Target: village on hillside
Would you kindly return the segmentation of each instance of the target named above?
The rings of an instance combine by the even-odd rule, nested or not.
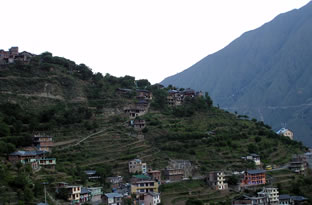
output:
[[[237,171],[217,170],[209,172],[205,175],[198,175],[197,167],[188,160],[178,159],[170,159],[166,168],[161,170],[157,169],[151,169],[148,163],[141,159],[133,159],[128,161],[128,174],[132,177],[118,176],[107,176],[105,180],[110,186],[111,192],[104,192],[101,186],[91,186],[86,187],[78,184],[70,184],[65,181],[61,181],[51,184],[45,185],[55,191],[56,200],[67,201],[68,204],[95,204],[118,205],[126,204],[149,205],[166,204],[162,202],[161,185],[168,184],[197,179],[204,181],[211,190],[216,190],[227,193],[230,191],[241,192],[244,190],[254,190],[263,189],[255,195],[243,195],[236,198],[232,201],[232,205],[248,204],[257,205],[273,204],[277,205],[288,204],[304,204],[308,199],[304,197],[279,194],[278,187],[271,186],[273,179],[267,177],[266,172],[270,172],[281,169],[288,169],[299,175],[305,175],[312,164],[312,153],[307,153],[303,155],[297,155],[284,167],[275,167],[271,165],[263,166],[260,155],[251,152],[249,156],[241,156],[241,160],[246,160],[252,162],[257,169],[240,172]],[[25,148],[10,154],[7,161],[14,163],[29,164],[35,173],[42,169],[50,170],[54,170],[57,165],[57,159],[53,157],[53,136],[47,135],[43,133],[37,133],[33,135],[33,146]],[[132,127],[139,132],[142,137],[144,137],[142,131],[146,126],[146,121],[139,118],[147,113],[153,96],[150,91],[137,89],[136,92],[137,103],[124,107],[124,113],[128,115],[129,119],[128,126]],[[187,97],[194,98],[202,96],[202,92],[196,92],[190,88],[182,91],[172,90],[168,91],[167,102],[169,106],[178,106],[183,104],[183,102]],[[102,180],[95,170],[87,169],[83,171],[89,182],[96,182]],[[293,133],[284,128],[277,133],[293,139]],[[132,90],[119,88],[116,92],[122,95],[132,92]],[[235,183],[228,184],[229,179],[238,179]]]

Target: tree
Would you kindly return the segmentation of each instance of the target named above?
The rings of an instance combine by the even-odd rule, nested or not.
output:
[[[5,137],[10,135],[10,130],[9,126],[5,123],[1,121],[0,122],[0,137]]]
[[[136,83],[138,88],[145,88],[151,85],[149,81],[146,79],[140,79],[142,80],[137,80]]]
[[[213,102],[208,93],[209,92],[205,92],[205,100],[208,106],[211,107],[213,104]]]

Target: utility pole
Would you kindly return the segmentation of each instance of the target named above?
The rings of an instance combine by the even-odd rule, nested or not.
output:
[[[44,189],[45,201],[45,205],[47,204],[46,197],[46,185],[49,183],[47,182],[43,182],[42,184],[44,185]]]

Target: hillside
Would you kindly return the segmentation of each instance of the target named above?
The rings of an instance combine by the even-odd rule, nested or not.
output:
[[[311,116],[312,110],[311,104],[312,94],[311,90],[312,62],[311,58],[312,48],[312,41],[310,37],[312,34],[312,2],[300,9],[291,11],[278,16],[270,22],[265,24],[259,28],[245,33],[223,49],[213,54],[206,57],[186,70],[173,76],[168,77],[161,82],[166,86],[170,84],[179,87],[189,87],[198,90],[207,91],[214,101],[215,105],[219,105],[223,108],[232,112],[236,111],[241,114],[245,114],[263,121],[272,126],[274,130],[281,128],[281,123],[285,123],[288,128],[294,131],[295,135],[295,139],[302,141],[305,145],[312,146],[312,141],[311,137],[312,133],[312,120]]]
[[[49,53],[44,53],[33,58],[29,64],[7,64],[0,67],[1,84],[0,107],[0,151],[1,157],[0,176],[0,199],[14,201],[18,199],[28,202],[43,199],[42,181],[49,181],[49,191],[53,193],[53,185],[57,182],[64,181],[68,183],[101,186],[109,190],[105,181],[106,177],[122,175],[129,180],[128,167],[128,161],[138,157],[148,163],[148,168],[161,169],[167,167],[169,159],[177,159],[190,160],[194,167],[194,176],[202,178],[208,171],[222,169],[232,171],[239,171],[255,168],[254,164],[240,158],[251,153],[256,153],[260,155],[264,166],[268,164],[279,166],[286,164],[293,154],[305,152],[305,147],[300,143],[275,134],[268,125],[254,119],[250,121],[247,116],[235,115],[213,106],[209,95],[184,99],[183,106],[169,107],[167,103],[168,88],[162,88],[157,85],[152,85],[146,80],[137,80],[129,76],[118,78],[108,75],[94,74],[91,69],[84,65],[77,65],[72,61],[58,57],[54,57]],[[31,172],[31,168],[26,166],[12,164],[6,160],[9,153],[31,145],[31,138],[34,133],[44,133],[52,135],[55,145],[52,154],[48,155],[57,159],[56,171],[42,169],[35,173]],[[146,120],[146,128],[138,131],[129,125],[129,114],[124,112],[125,108],[140,102],[137,98],[137,91],[144,88],[153,94],[153,98],[149,100],[146,113],[136,119]],[[87,182],[83,170],[96,169],[103,179],[98,182]]]

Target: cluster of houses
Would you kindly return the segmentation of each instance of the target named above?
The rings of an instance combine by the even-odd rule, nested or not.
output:
[[[201,91],[197,92],[191,89],[187,89],[182,91],[174,90],[169,90],[168,93],[167,100],[168,106],[177,106],[182,104],[185,99],[185,98],[190,97],[188,98],[193,98],[199,96],[203,96],[203,93]]]
[[[130,116],[128,117],[132,120],[143,115],[147,113],[149,106],[151,99],[152,101],[153,96],[151,91],[138,89],[136,91],[136,97],[137,101],[135,104],[127,106],[124,109],[124,113],[125,113]],[[133,90],[129,89],[125,89],[119,88],[118,90],[117,88],[117,93],[122,94],[128,94],[133,92]]]
[[[19,53],[19,51],[18,47],[12,47],[7,51],[1,49],[0,52],[0,65],[3,64],[8,64],[13,63],[17,61],[24,63],[29,63],[31,58],[35,56],[35,55],[25,51]]]
[[[282,205],[299,205],[307,202],[308,199],[304,197],[300,196],[280,195],[279,194],[278,188],[270,187],[263,187],[262,191],[258,192],[256,196],[253,196],[245,195],[237,197],[232,201],[232,205]]]
[[[38,170],[41,168],[51,169],[55,169],[56,163],[56,158],[45,157],[50,153],[52,152],[53,142],[53,137],[49,135],[41,134],[35,134],[33,137],[33,146],[31,147],[26,147],[22,150],[19,150],[10,154],[9,153],[8,159],[10,162],[15,163],[30,164],[33,170]]]
[[[70,202],[72,204],[81,204],[87,202],[91,202],[97,204],[101,202],[102,202],[102,198],[103,194],[102,191],[102,187],[83,187],[79,185],[69,185],[68,183],[64,182],[59,182],[55,184],[55,190],[58,197]]]

